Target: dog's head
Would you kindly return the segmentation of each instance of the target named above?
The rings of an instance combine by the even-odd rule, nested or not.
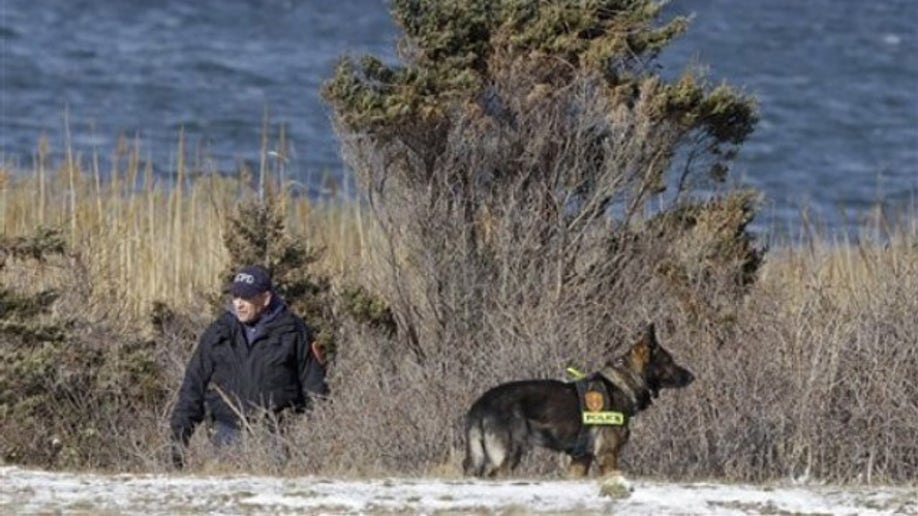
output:
[[[650,398],[657,398],[660,390],[666,388],[680,388],[689,385],[694,379],[693,374],[687,369],[677,364],[670,353],[660,345],[656,337],[654,324],[650,323],[646,328],[641,338],[631,348],[626,355],[626,363],[630,369],[642,377],[647,387],[647,393]],[[648,406],[651,399],[644,400]]]

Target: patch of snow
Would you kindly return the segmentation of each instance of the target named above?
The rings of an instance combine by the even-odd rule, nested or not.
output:
[[[642,515],[681,514],[728,515],[799,513],[878,515],[918,513],[918,487],[858,487],[781,485],[764,486],[700,482],[674,483],[629,478],[633,491],[628,498],[616,499],[601,496],[599,479],[569,480],[513,479],[494,481],[471,479],[401,478],[355,480],[317,477],[212,476],[174,475],[109,475],[40,471],[0,466],[0,514],[66,513],[173,514],[177,513],[246,514],[332,514],[470,512],[561,513],[594,514],[610,513]]]

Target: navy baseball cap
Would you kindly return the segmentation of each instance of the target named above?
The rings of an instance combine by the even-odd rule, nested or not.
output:
[[[230,292],[233,296],[245,299],[254,297],[272,289],[272,284],[269,272],[263,267],[255,265],[242,267],[234,277],[230,290]]]

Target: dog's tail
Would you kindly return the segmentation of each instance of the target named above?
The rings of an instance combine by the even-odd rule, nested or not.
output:
[[[466,438],[466,455],[463,461],[463,467],[465,475],[474,475],[480,477],[484,476],[487,459],[485,448],[485,431],[483,425],[483,419],[473,412],[467,415],[465,428]]]

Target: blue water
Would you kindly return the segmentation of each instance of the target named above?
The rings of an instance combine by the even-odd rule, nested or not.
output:
[[[159,171],[173,170],[179,129],[183,127],[191,154],[210,157],[204,166],[216,170],[234,170],[243,160],[257,165],[263,118],[267,115],[273,138],[283,126],[292,149],[286,171],[315,191],[321,176],[346,177],[327,110],[317,92],[341,54],[371,53],[393,61],[396,33],[383,0],[340,0],[336,2],[281,0],[75,0],[64,1],[0,0],[0,163],[29,168],[42,135],[47,135],[54,150],[62,151],[66,118],[74,148],[87,157],[95,148],[105,156],[114,151],[119,135],[139,135],[144,151]],[[757,227],[799,229],[802,211],[832,230],[854,228],[867,210],[880,204],[889,211],[916,217],[918,173],[918,0],[681,0],[667,7],[667,14],[695,14],[691,29],[663,55],[664,74],[675,75],[687,62],[704,64],[715,82],[725,80],[759,97],[762,120],[733,167],[736,181],[763,191],[764,202]]]
[[[761,122],[742,150],[733,171],[743,183],[766,193],[761,219],[770,227],[800,229],[801,213],[832,230],[858,228],[867,210],[880,205],[888,215],[897,214],[915,219],[918,200],[918,2],[911,0],[780,0],[758,1],[716,0],[688,0],[672,3],[671,13],[696,14],[691,28],[663,59],[673,70],[688,62],[706,63],[711,77],[743,87],[759,99]]]

